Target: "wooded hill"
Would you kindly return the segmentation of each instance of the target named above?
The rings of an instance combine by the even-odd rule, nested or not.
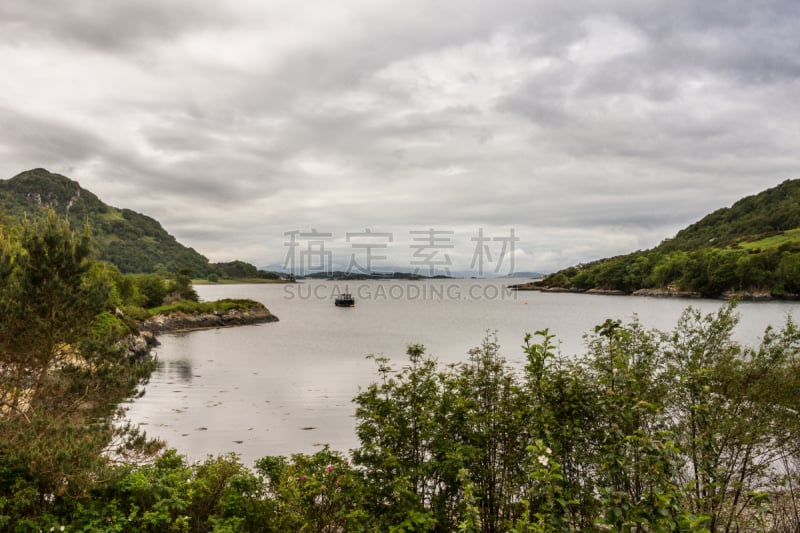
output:
[[[655,293],[666,292],[687,292],[712,297],[733,293],[756,296],[788,297],[800,294],[800,180],[788,180],[775,187],[737,201],[730,207],[716,210],[654,248],[567,268],[550,275],[532,286],[542,288],[560,288],[578,291],[599,290],[629,293],[648,289]]]
[[[192,248],[183,245],[164,229],[158,221],[146,215],[127,209],[121,209],[107,205],[94,194],[67,177],[39,168],[23,172],[8,180],[0,180],[0,226],[17,224],[26,216],[31,217],[46,209],[53,209],[58,215],[67,217],[73,228],[79,229],[88,222],[92,238],[94,258],[114,263],[123,273],[179,272],[187,269],[193,277],[204,278],[211,274],[223,278],[256,277],[260,274],[253,265],[239,261],[227,263],[210,263],[207,258]]]

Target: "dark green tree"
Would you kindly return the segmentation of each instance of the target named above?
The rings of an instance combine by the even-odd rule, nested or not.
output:
[[[407,351],[410,363],[396,374],[385,357],[376,357],[381,382],[370,386],[355,398],[358,436],[362,444],[354,453],[354,462],[366,469],[365,480],[368,497],[365,505],[383,530],[397,524],[407,524],[409,530],[429,530],[436,524],[436,510],[431,507],[434,501],[441,505],[441,499],[437,497],[441,486],[441,466],[433,447],[441,443],[441,432],[447,430],[436,423],[439,408],[441,384],[436,361],[426,354],[422,345],[410,345]]]
[[[507,531],[522,512],[519,503],[529,484],[529,477],[526,467],[528,455],[527,446],[533,442],[528,414],[533,399],[525,396],[515,375],[499,352],[499,346],[495,337],[489,334],[479,347],[470,350],[468,362],[457,367],[453,375],[458,401],[454,403],[454,419],[459,422],[452,424],[448,432],[459,446],[461,455],[476,497],[482,531],[489,532]]]
[[[18,240],[0,234],[0,530],[39,515],[62,499],[86,497],[94,485],[102,482],[110,458],[124,449],[110,450],[125,430],[114,425],[115,406],[121,399],[134,393],[135,386],[148,373],[149,365],[123,364],[119,347],[114,344],[120,338],[97,335],[97,317],[103,313],[110,299],[111,281],[92,269],[88,258],[90,249],[88,229],[77,235],[66,223],[51,212],[43,219],[24,223]]]
[[[800,335],[791,321],[779,332],[768,329],[759,348],[746,348],[732,339],[732,332],[738,320],[731,305],[712,315],[703,316],[699,311],[688,309],[682,316],[664,349],[668,361],[665,381],[670,384],[667,409],[676,443],[684,456],[685,464],[678,478],[691,494],[689,500],[694,514],[708,517],[711,531],[727,531],[760,527],[754,521],[759,514],[763,486],[776,486],[773,468],[781,458],[796,456],[799,450],[800,408],[796,392]]]
[[[132,280],[138,294],[140,298],[135,298],[134,301],[137,305],[147,308],[157,307],[163,304],[166,297],[169,291],[165,281],[159,274],[135,274],[129,275]]]
[[[174,280],[171,285],[169,291],[171,294],[171,299],[180,300],[198,301],[199,297],[192,285],[191,278],[191,270],[187,269],[181,269],[176,275]]]

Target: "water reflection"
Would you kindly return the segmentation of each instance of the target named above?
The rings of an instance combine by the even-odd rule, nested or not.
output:
[[[159,360],[156,371],[161,377],[167,381],[172,381],[176,379],[184,383],[191,383],[194,376],[192,362],[190,359],[182,358],[183,359],[169,360],[165,361]]]

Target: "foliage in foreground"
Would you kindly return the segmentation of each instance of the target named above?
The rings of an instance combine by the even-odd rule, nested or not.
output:
[[[262,458],[249,470],[232,454],[192,464],[170,450],[149,466],[117,466],[102,484],[94,485],[85,498],[54,497],[17,528],[65,526],[66,531],[398,531],[797,531],[800,428],[798,404],[800,334],[790,321],[781,331],[768,330],[758,348],[747,348],[731,339],[736,320],[732,306],[708,316],[687,309],[672,332],[647,331],[637,320],[625,325],[609,319],[587,337],[587,355],[578,359],[562,357],[554,350],[553,337],[544,330],[525,340],[526,367],[519,371],[507,365],[491,335],[461,364],[441,366],[417,344],[408,348],[408,364],[397,370],[386,357],[375,357],[379,379],[355,397],[359,447],[351,451],[353,464],[343,454],[325,449],[315,454]]]
[[[37,530],[42,516],[49,514],[60,501],[83,501],[115,475],[113,461],[152,451],[155,444],[148,443],[131,427],[118,423],[119,401],[137,394],[136,387],[150,374],[151,363],[124,361],[124,348],[117,341],[129,331],[127,325],[108,311],[114,298],[111,278],[88,259],[90,246],[87,229],[82,235],[72,232],[67,222],[59,219],[51,212],[47,218],[24,224],[15,235],[0,234],[0,530]]]
[[[745,348],[731,339],[736,320],[731,306],[710,317],[687,309],[672,333],[645,330],[637,320],[627,326],[609,319],[588,338],[588,354],[577,361],[556,356],[547,331],[541,331],[539,344],[526,339],[527,366],[521,376],[506,365],[491,337],[470,353],[469,362],[442,369],[417,346],[409,348],[410,365],[396,373],[382,357],[378,359],[381,381],[359,394],[357,415],[361,447],[354,451],[355,462],[363,467],[367,511],[383,531],[402,523],[439,531],[587,531],[609,529],[617,531],[738,531],[783,530],[782,519],[798,527],[796,491],[800,428],[798,397],[800,335],[790,321],[781,332],[767,331],[758,349]]]

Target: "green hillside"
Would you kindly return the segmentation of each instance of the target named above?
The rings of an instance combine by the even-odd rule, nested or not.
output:
[[[0,180],[0,225],[19,222],[26,215],[31,216],[44,209],[52,208],[60,215],[66,215],[73,226],[80,228],[85,222],[89,223],[93,239],[95,257],[116,264],[122,272],[153,272],[159,269],[175,272],[188,268],[194,276],[206,277],[211,272],[208,259],[193,249],[181,244],[154,219],[128,209],[120,209],[109,206],[88,190],[81,188],[77,182],[43,169],[33,169],[19,174],[8,180]]]
[[[659,248],[665,251],[682,250],[686,251],[704,248],[711,246],[724,247],[747,241],[780,234],[788,230],[800,228],[800,180],[787,180],[776,187],[764,191],[756,195],[746,197],[736,202],[729,208],[721,208],[704,217],[699,221],[678,232],[675,237],[662,243]]]
[[[775,187],[738,201],[730,207],[717,210],[679,232],[652,249],[597,261],[564,269],[533,285],[534,288],[560,288],[577,291],[597,290],[630,293],[643,289],[651,289],[653,293],[666,292],[689,292],[711,297],[732,293],[779,297],[792,297],[800,294],[800,180],[788,180]]]

